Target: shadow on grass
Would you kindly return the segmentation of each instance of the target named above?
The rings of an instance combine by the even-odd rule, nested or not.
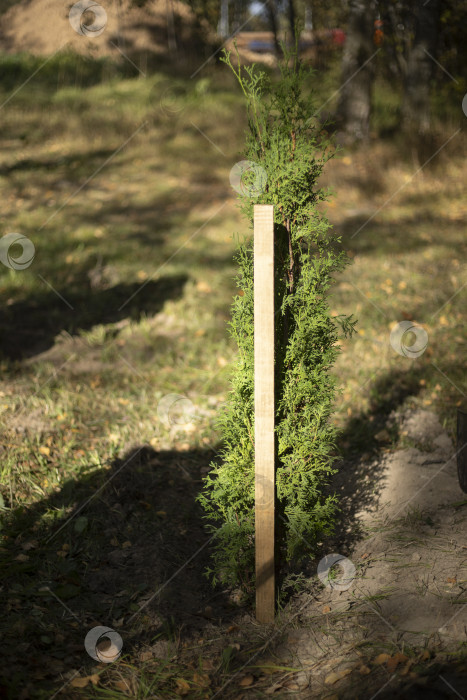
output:
[[[406,254],[413,253],[421,249],[427,249],[434,244],[430,241],[423,240],[419,234],[413,232],[413,227],[420,227],[424,225],[429,225],[443,230],[448,242],[450,235],[455,236],[461,245],[460,222],[450,220],[442,216],[434,216],[428,212],[424,215],[419,213],[413,216],[407,217],[399,216],[396,222],[376,222],[370,210],[348,217],[335,227],[342,236],[342,245],[350,247],[360,254],[399,255],[402,248]],[[407,202],[411,204],[415,196],[411,195]],[[412,233],[408,236],[408,231],[412,229]]]
[[[158,72],[163,72],[172,77],[184,75],[188,78],[195,68],[202,66],[219,48],[218,44],[208,40],[199,27],[191,26],[183,32],[183,40],[180,40],[180,20],[177,16],[175,29],[179,37],[178,45],[172,50],[165,49],[167,42],[167,28],[160,24],[148,22],[126,26],[124,33],[131,30],[151,36],[146,48],[139,47],[131,36],[107,35],[107,45],[112,56],[95,57],[87,56],[66,48],[45,60],[43,56],[34,55],[26,51],[18,53],[6,53],[13,48],[10,41],[3,40],[4,53],[0,58],[1,75],[0,80],[0,88],[6,91],[12,91],[28,81],[34,74],[34,85],[53,91],[63,87],[85,88],[117,79],[137,78],[144,74]]]
[[[183,293],[184,286],[189,279],[189,275],[177,275],[164,277],[146,283],[118,284],[106,289],[93,289],[90,284],[90,280],[84,276],[74,280],[74,286],[52,290],[44,282],[42,293],[4,306],[0,311],[0,325],[2,332],[0,343],[0,357],[16,360],[36,355],[48,349],[53,345],[55,337],[62,331],[73,334],[80,330],[89,329],[99,324],[115,323],[126,318],[138,320],[145,314],[156,314],[161,310],[167,300],[179,298]],[[82,279],[81,286],[77,282]]]
[[[54,158],[29,158],[17,159],[12,164],[0,166],[0,176],[7,176],[19,171],[31,171],[35,172],[42,171],[54,171],[61,167],[70,169],[70,174],[72,178],[76,178],[76,173],[75,168],[80,168],[84,166],[88,169],[94,165],[94,160],[97,159],[99,163],[115,153],[115,149],[96,149],[92,151],[82,151],[66,155],[61,155]]]
[[[7,544],[0,553],[2,564],[1,589],[7,599],[3,642],[4,682],[13,696],[27,679],[58,690],[60,671],[94,664],[84,651],[84,638],[89,629],[98,624],[116,628],[124,641],[124,652],[136,657],[140,641],[148,643],[158,637],[172,641],[183,627],[192,633],[203,628],[211,621],[227,621],[236,610],[221,590],[214,591],[204,574],[209,558],[209,541],[195,496],[201,485],[200,469],[207,466],[213,455],[210,450],[157,451],[142,445],[109,464],[66,481],[59,491],[31,507],[18,508],[2,521]]]
[[[4,547],[0,551],[2,568],[0,592],[6,599],[3,623],[4,697],[16,698],[25,678],[47,691],[56,691],[63,683],[63,674],[74,667],[83,676],[96,666],[83,649],[85,633],[98,624],[116,629],[123,639],[124,651],[135,665],[141,647],[167,640],[177,644],[200,633],[218,637],[230,621],[238,621],[240,610],[229,598],[226,591],[212,588],[204,574],[210,562],[209,535],[205,532],[203,514],[195,499],[201,487],[201,470],[209,465],[221,445],[216,444],[212,450],[158,451],[144,445],[131,449],[122,457],[80,474],[64,483],[59,491],[31,507],[18,508],[3,518]],[[391,412],[418,391],[422,367],[409,372],[388,372],[375,382],[370,410],[350,419],[340,439],[348,445],[349,455],[330,487],[338,490],[342,508],[336,528],[338,536],[324,539],[321,555],[351,547],[360,537],[354,513],[376,502],[383,472],[351,456],[374,448],[376,456],[380,447],[374,436],[385,423]],[[417,679],[408,678],[381,689],[381,698],[425,697]],[[431,670],[433,686],[443,684],[440,673],[460,692],[462,682],[456,662]],[[357,691],[374,693],[374,677],[362,677]],[[339,686],[339,698],[355,698],[355,678],[352,685]],[[223,698],[238,698],[235,682],[221,693]],[[315,577],[317,558],[307,574]],[[259,664],[264,655],[260,653],[252,663]],[[272,646],[284,639],[280,633]]]

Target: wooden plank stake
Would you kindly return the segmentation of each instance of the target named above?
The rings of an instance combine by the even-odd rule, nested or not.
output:
[[[254,205],[254,366],[255,378],[254,391],[255,413],[255,546],[256,568],[256,619],[262,623],[274,622],[275,602],[275,575],[274,556],[275,534],[275,455],[274,422],[275,413],[274,402],[274,226],[272,205]]]

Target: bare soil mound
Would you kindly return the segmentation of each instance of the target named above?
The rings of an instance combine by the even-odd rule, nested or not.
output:
[[[188,6],[180,0],[148,0],[143,7],[139,7],[131,0],[104,0],[100,3],[83,0],[79,3],[68,2],[64,3],[59,0],[23,0],[6,12],[0,19],[0,50],[5,53],[16,53],[25,51],[34,55],[52,55],[65,48],[91,57],[109,56],[120,59],[123,53],[131,57],[148,53],[160,55],[170,52],[185,52],[189,49],[197,49],[214,41],[214,34],[206,24],[201,24]]]

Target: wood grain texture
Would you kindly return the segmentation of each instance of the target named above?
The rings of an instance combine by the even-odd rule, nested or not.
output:
[[[256,617],[259,622],[269,623],[274,621],[275,603],[275,580],[274,557],[275,531],[275,496],[274,385],[274,229],[272,205],[255,205],[254,210],[254,368],[255,374],[254,393],[255,415],[255,546],[256,568]]]

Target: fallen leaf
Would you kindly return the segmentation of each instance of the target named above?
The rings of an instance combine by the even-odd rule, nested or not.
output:
[[[375,439],[379,442],[385,442],[390,441],[390,436],[387,430],[385,429],[382,430],[375,434]]]
[[[150,660],[153,656],[152,652],[150,651],[145,651],[141,653],[139,657],[140,659],[140,661],[144,662]]]
[[[324,682],[326,685],[330,685],[334,684],[346,676],[351,673],[351,668],[347,668],[340,671],[331,673],[326,676]]]
[[[119,680],[114,683],[114,688],[115,688],[124,692],[128,692],[130,691],[130,687],[128,683],[124,680]]]
[[[201,280],[197,283],[196,288],[197,290],[202,292],[204,293],[208,293],[212,292],[212,288],[205,281]]]
[[[19,553],[15,558],[15,560],[21,562],[25,562],[29,561],[29,556],[25,554]]]
[[[46,446],[40,446],[39,449],[39,453],[43,455],[48,456],[50,455],[50,448]]]
[[[387,668],[390,673],[394,672],[398,665],[403,662],[407,661],[408,657],[402,653],[398,652],[387,661]]]
[[[331,607],[328,605],[324,605],[322,609],[322,613],[325,614],[329,613],[331,611]]]
[[[93,674],[85,677],[77,677],[73,679],[70,683],[71,687],[82,688],[87,686],[90,681],[94,685],[98,685],[99,681],[99,674]]]
[[[175,689],[176,694],[180,696],[184,696],[188,694],[190,690],[190,686],[188,682],[186,680],[182,679],[176,679],[176,691]]]
[[[358,670],[359,670],[360,674],[365,675],[371,673],[371,669],[367,666],[363,664],[363,665],[360,666]]]
[[[385,663],[391,658],[389,654],[385,653],[380,653],[374,660],[374,664],[379,665],[381,665]]]
[[[414,662],[414,659],[409,659],[404,667],[400,673],[401,676],[403,676],[407,675],[410,669]]]
[[[238,685],[242,687],[246,687],[251,686],[254,682],[254,676],[251,674],[249,674],[245,676],[239,681]]]
[[[197,685],[203,688],[209,687],[210,683],[211,685],[211,680],[208,674],[203,674],[196,672],[193,677],[193,682]]]
[[[369,555],[369,553],[365,553],[361,555],[362,560],[363,559],[366,559]]]
[[[132,545],[130,541],[126,541],[122,544],[122,548],[125,549],[131,547]]]

